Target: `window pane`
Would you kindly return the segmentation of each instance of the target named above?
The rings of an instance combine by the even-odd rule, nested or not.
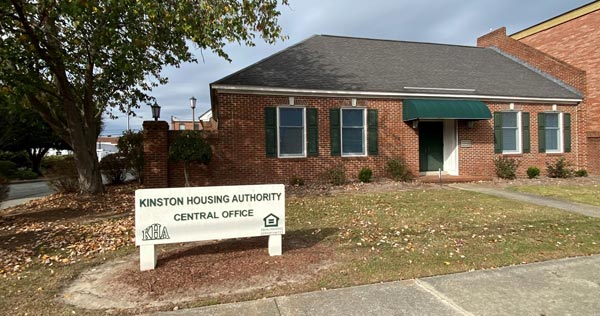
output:
[[[347,154],[364,154],[363,134],[364,130],[363,128],[342,128],[342,153]]]
[[[364,116],[364,110],[362,109],[343,109],[342,112],[342,126],[346,127],[351,126],[362,127],[364,123],[363,114]]]
[[[517,127],[517,112],[504,112],[503,115],[503,119],[502,121],[503,127]]]
[[[293,108],[279,108],[280,121],[279,122],[280,126],[286,126],[303,127],[303,108],[291,109]]]
[[[545,114],[546,120],[546,127],[554,127],[558,128],[559,126],[559,114],[557,113],[547,113]]]
[[[559,130],[557,129],[546,129],[546,150],[557,151],[559,150]]]
[[[508,151],[516,151],[518,150],[517,145],[517,133],[516,129],[503,129],[503,150]]]
[[[303,153],[303,128],[291,127],[280,127],[280,154],[285,155],[295,154],[302,155]]]

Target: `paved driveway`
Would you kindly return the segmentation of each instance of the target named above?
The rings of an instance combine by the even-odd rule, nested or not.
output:
[[[28,182],[16,183],[10,184],[10,189],[7,200],[1,203],[0,209],[11,207],[28,201],[37,198],[43,197],[52,194],[53,190],[46,181],[35,181],[33,182]]]

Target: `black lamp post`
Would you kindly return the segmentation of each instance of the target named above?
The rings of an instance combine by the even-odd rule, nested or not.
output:
[[[195,121],[195,111],[196,103],[197,99],[193,96],[190,99],[190,105],[192,109],[192,118],[193,130],[196,130]]]
[[[160,111],[161,107],[157,104],[155,104],[151,106],[152,113],[152,117],[153,117],[156,122],[160,116]]]

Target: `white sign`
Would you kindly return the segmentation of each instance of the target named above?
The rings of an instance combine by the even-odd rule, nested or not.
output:
[[[154,269],[156,262],[156,254],[153,245],[160,244],[269,235],[269,255],[281,255],[281,235],[285,234],[285,193],[283,184],[273,184],[269,185],[261,185],[149,189],[135,190],[135,215],[136,245],[140,245],[140,270]]]

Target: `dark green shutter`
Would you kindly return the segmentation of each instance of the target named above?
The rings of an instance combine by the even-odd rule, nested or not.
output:
[[[522,126],[522,147],[523,153],[529,153],[530,151],[530,113],[526,112],[522,112],[521,114]]]
[[[503,113],[501,112],[495,112],[494,115],[494,152],[497,153],[502,153],[503,145],[502,124]]]
[[[545,143],[545,113],[538,113],[538,144],[539,152],[543,154],[546,150]]]
[[[330,138],[331,156],[339,156],[341,155],[340,122],[340,109],[330,109]]]
[[[277,157],[277,112],[275,107],[265,107],[265,125],[266,135],[265,133],[266,139],[266,157]]]
[[[318,156],[318,112],[316,108],[306,108],[307,124],[307,148],[308,146],[307,155],[310,156]]]
[[[367,114],[367,129],[368,141],[367,139],[368,145],[368,155],[378,155],[378,109],[369,109]]]
[[[564,136],[563,134],[564,142],[564,152],[571,152],[571,114],[567,113],[563,113],[563,126]]]

